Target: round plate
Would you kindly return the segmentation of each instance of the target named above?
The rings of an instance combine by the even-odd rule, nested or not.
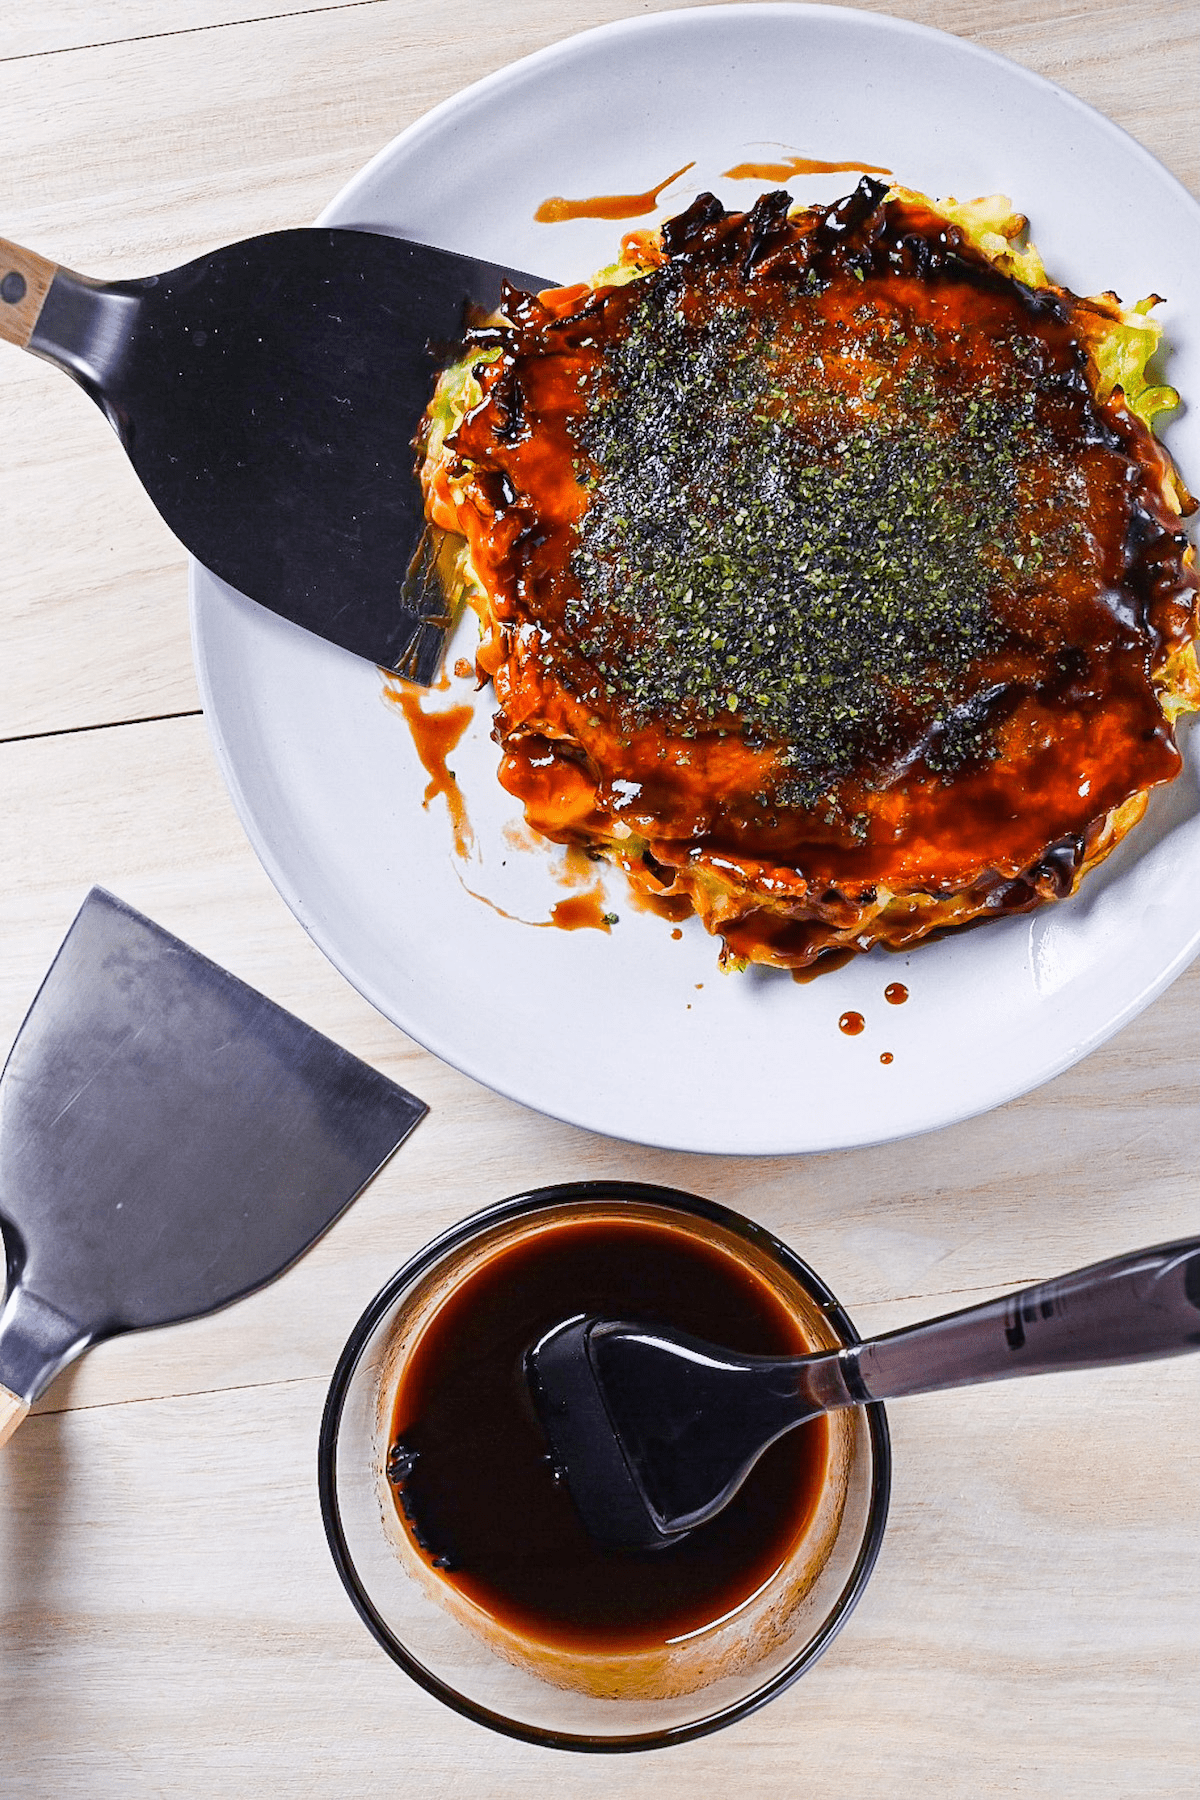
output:
[[[610,932],[533,928],[565,894],[561,852],[533,843],[496,779],[487,692],[452,763],[475,837],[469,859],[457,858],[444,799],[423,806],[426,779],[406,724],[375,670],[253,605],[195,566],[191,593],[199,680],[221,767],[251,841],[280,892],[321,948],[375,1006],[436,1054],[497,1090],[565,1120],[631,1140],[710,1153],[787,1153],[867,1144],[942,1125],[992,1107],[1066,1069],[1146,1005],[1200,948],[1200,806],[1195,733],[1180,780],[1154,796],[1148,817],[1072,901],[926,945],[901,958],[878,951],[802,987],[777,970],[721,975],[717,944],[692,919],[676,939],[669,923],[634,909],[618,875],[602,872],[617,923]],[[532,215],[548,194],[638,193],[688,161],[696,166],[663,194],[659,219],[681,210],[705,187],[736,208],[750,204],[762,184],[722,176],[735,163],[787,155],[885,165],[905,184],[943,197],[1005,192],[1027,214],[1049,270],[1076,291],[1167,294],[1168,380],[1200,397],[1200,207],[1151,156],[1103,117],[1025,69],[943,34],[868,12],[773,3],[648,15],[580,35],[511,66],[438,107],[378,155],[326,211],[320,223],[382,229],[572,281],[612,260],[626,225],[594,220],[539,226]],[[1200,486],[1200,410],[1164,434],[1185,474]],[[798,202],[828,201],[855,184],[854,174],[799,178],[788,185]],[[430,704],[461,704],[472,685],[458,680]],[[866,1020],[859,1036],[843,1035],[838,1017],[852,1008]],[[887,1005],[883,990],[898,979],[911,990],[907,1005]]]

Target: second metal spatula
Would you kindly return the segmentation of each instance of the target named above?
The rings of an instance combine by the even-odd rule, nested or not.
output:
[[[92,889],[31,1006],[0,1079],[0,1221],[7,1258],[8,1292],[0,1317],[0,1444],[62,1367],[99,1338],[207,1313],[271,1280],[310,1247],[417,1123],[427,1109],[421,1101],[109,894]]]
[[[428,684],[442,646],[440,593],[421,576],[422,508],[411,443],[433,388],[436,351],[461,335],[465,305],[494,308],[504,280],[531,290],[550,285],[542,277],[363,230],[309,229],[268,234],[222,248],[166,273],[128,281],[94,282],[0,238],[0,337],[53,362],[74,377],[109,417],[146,490],[172,531],[203,564],[250,598],[347,650]]]

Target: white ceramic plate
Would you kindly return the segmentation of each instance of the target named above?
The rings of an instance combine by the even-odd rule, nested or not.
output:
[[[668,924],[631,909],[615,874],[607,877],[614,931],[532,929],[468,894],[468,886],[519,918],[544,921],[563,894],[556,852],[514,844],[515,806],[497,786],[486,693],[454,766],[476,837],[472,861],[457,860],[444,801],[421,808],[425,783],[408,730],[373,669],[255,607],[196,567],[191,593],[199,677],[220,763],[251,841],[281,893],[324,952],[383,1013],[445,1060],[531,1107],[621,1138],[705,1152],[782,1153],[861,1145],[927,1129],[988,1109],[1063,1070],[1118,1029],[1182,969],[1200,945],[1200,807],[1195,733],[1180,781],[1156,796],[1147,820],[1071,902],[893,957],[878,951],[805,987],[772,971],[722,977],[715,943],[691,920],[676,941]],[[1049,269],[1078,292],[1165,293],[1170,381],[1200,400],[1200,208],[1155,160],[1102,116],[1028,71],[951,37],[868,12],[778,4],[705,8],[637,18],[566,41],[500,72],[440,106],[385,149],[330,206],[321,223],[382,229],[572,280],[611,260],[625,225],[592,220],[542,226],[532,216],[547,195],[638,192],[693,158],[696,167],[663,196],[662,218],[709,186],[730,205],[749,204],[758,187],[721,177],[734,163],[788,152],[829,161],[861,158],[936,196],[1005,192],[1028,214]],[[1186,475],[1200,486],[1200,409],[1174,421],[1167,438]],[[796,200],[828,201],[855,183],[848,175],[794,180]],[[844,1009],[862,1012],[867,1029],[850,1038],[837,1025]],[[885,1004],[884,987],[901,979],[911,991],[903,1007]]]

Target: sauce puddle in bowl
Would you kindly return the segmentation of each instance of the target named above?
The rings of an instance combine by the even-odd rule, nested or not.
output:
[[[585,1307],[646,1316],[769,1354],[837,1348],[858,1341],[852,1323],[821,1279],[776,1237],[736,1213],[703,1198],[651,1184],[598,1181],[560,1184],[515,1196],[464,1221],[418,1252],[372,1301],[353,1330],[333,1378],[323,1420],[317,1471],[327,1536],[342,1580],[374,1637],[416,1681],[470,1718],[529,1741],[581,1749],[631,1749],[676,1741],[738,1718],[801,1674],[826,1648],[860,1595],[882,1542],[890,1482],[890,1451],[882,1407],[848,1407],[768,1449],[730,1508],[688,1538],[649,1553],[601,1550],[588,1538],[555,1474],[524,1376],[524,1354],[545,1331]]]
[[[588,1535],[551,1460],[529,1397],[522,1358],[531,1344],[570,1310],[661,1321],[760,1355],[794,1354],[810,1347],[795,1319],[756,1274],[721,1251],[676,1229],[612,1218],[548,1228],[495,1256],[456,1289],[428,1323],[401,1376],[393,1413],[387,1473],[414,1549],[464,1598],[495,1624],[552,1652],[659,1653],[740,1613],[778,1574],[815,1521],[829,1466],[830,1435],[826,1418],[789,1434],[770,1449],[736,1499],[718,1518],[670,1546],[645,1552],[603,1547]]]

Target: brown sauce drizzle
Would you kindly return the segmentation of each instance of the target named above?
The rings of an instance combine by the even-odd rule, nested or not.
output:
[[[865,1020],[862,1014],[856,1011],[848,1010],[841,1015],[838,1022],[839,1028],[845,1035],[856,1036],[862,1033],[865,1027]]]
[[[656,210],[661,193],[694,166],[694,162],[689,162],[655,186],[639,194],[601,195],[578,199],[553,196],[542,202],[534,213],[535,222],[554,223],[583,218],[619,220],[649,215]]]
[[[540,921],[528,920],[510,912],[488,896],[468,886],[461,873],[456,870],[457,877],[464,892],[471,898],[486,906],[502,918],[511,922],[529,926],[535,928],[552,928],[553,920]]]
[[[444,796],[451,816],[456,854],[465,861],[471,848],[471,832],[461,792],[447,761],[475,715],[471,704],[463,704],[440,711],[426,712],[421,704],[424,691],[390,674],[385,689],[386,697],[403,710],[420,761],[431,778],[426,788],[423,803],[425,809],[438,794]],[[465,891],[504,918],[539,928],[556,928],[564,930],[597,929],[609,933],[617,918],[609,909],[602,884],[553,905],[550,920],[524,920],[462,883]],[[570,848],[563,873],[564,882],[576,881],[587,864],[582,849]]]
[[[879,1060],[882,1065],[890,1065],[894,1060],[893,1053],[884,1051],[880,1056]]]
[[[562,930],[598,929],[608,933],[616,918],[609,910],[603,887],[599,885],[584,893],[574,895],[555,904],[551,910],[551,924]]]
[[[423,803],[426,810],[437,795],[445,796],[453,828],[455,852],[464,860],[469,852],[472,836],[463,798],[454,773],[448,768],[447,758],[460,742],[475,714],[472,705],[464,704],[433,712],[426,712],[421,705],[422,690],[392,677],[386,688],[387,697],[400,707],[408,723],[420,761],[431,778],[426,788]]]
[[[785,182],[795,175],[833,173],[850,171],[871,174],[892,175],[892,170],[863,161],[827,161],[795,156],[780,161],[748,162],[740,163],[722,173],[725,179]]]
[[[616,914],[606,909],[607,903],[602,886],[555,904],[551,909],[551,918],[544,920],[531,920],[512,913],[490,897],[470,887],[456,870],[461,887],[471,898],[485,905],[505,920],[538,929],[554,929],[573,930],[589,928],[602,930],[607,934],[618,919]]]
[[[884,997],[889,1004],[896,1005],[904,1004],[909,999],[909,991],[903,983],[894,982],[885,987]]]
[[[835,949],[830,948],[820,951],[814,960],[802,966],[791,967],[790,971],[793,981],[802,985],[806,985],[819,977],[846,966],[855,960],[857,953],[853,948],[844,947]]]

